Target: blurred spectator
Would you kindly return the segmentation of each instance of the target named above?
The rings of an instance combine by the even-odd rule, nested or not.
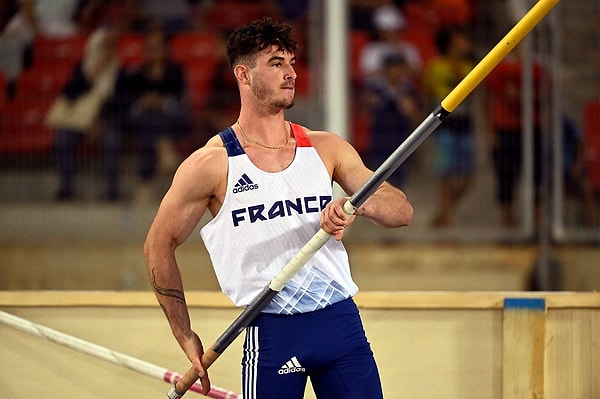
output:
[[[77,23],[80,34],[86,35],[103,26],[109,26],[120,32],[137,31],[142,29],[141,14],[138,10],[136,0],[79,0],[78,6],[73,19]]]
[[[583,204],[584,225],[588,227],[594,227],[598,226],[598,210],[594,190],[584,160],[585,149],[582,132],[573,120],[565,116],[562,121],[562,148],[563,174],[566,198],[575,198],[578,204]]]
[[[191,29],[193,24],[192,11],[189,0],[137,0],[138,5],[140,10],[146,19],[146,29],[159,24],[168,34],[174,34]]]
[[[200,1],[184,0],[102,0],[77,0],[78,4],[73,17],[81,33],[86,34],[101,26],[109,26],[122,32],[143,32],[153,28],[160,27],[173,34],[192,29],[193,14],[191,4]]]
[[[173,172],[179,164],[179,155],[176,149],[175,142],[188,136],[191,128],[190,111],[186,97],[186,84],[184,68],[170,58],[167,35],[161,30],[153,29],[146,34],[144,46],[145,50],[145,59],[142,65],[132,74],[130,84],[134,100],[130,113],[130,120],[136,136],[139,142],[140,155],[139,174],[142,181],[139,192],[140,200],[149,195],[149,184],[158,171]]]
[[[78,4],[73,16],[73,20],[77,23],[81,34],[88,34],[101,26],[105,21],[107,11],[111,0],[79,0]]]
[[[406,21],[402,11],[390,1],[389,4],[376,8],[373,13],[373,18],[372,22],[374,31],[374,39],[364,47],[360,55],[359,64],[361,74],[366,78],[382,73],[383,61],[388,54],[401,52],[416,77],[422,69],[422,59],[416,46],[405,39],[404,32]]]
[[[7,95],[9,99],[14,97],[15,93],[16,82],[22,71],[27,65],[32,63],[32,49],[34,41],[37,36],[52,38],[68,37],[77,33],[79,29],[73,19],[79,0],[19,0],[18,9],[6,24],[0,35],[0,72],[4,73],[7,83]]]
[[[268,15],[277,20],[285,21],[292,26],[295,31],[299,35],[298,39],[303,42],[308,42],[308,22],[309,11],[311,4],[311,0],[262,0],[265,15]],[[306,56],[305,51],[297,53],[296,56]],[[301,60],[302,64],[306,64],[306,60]]]
[[[74,19],[75,14],[80,0],[20,0],[21,10],[12,23],[19,25],[17,29],[27,30],[32,37],[36,35],[51,38],[59,38],[72,36],[78,33],[78,27]]]
[[[432,221],[433,226],[439,227],[452,225],[454,221],[454,213],[459,201],[471,185],[475,167],[474,140],[469,103],[468,99],[456,108],[433,136],[433,142],[435,174],[439,180],[438,203],[437,210]],[[466,32],[457,28],[441,30],[436,37],[436,44],[440,55],[427,64],[423,76],[423,87],[432,107],[437,107],[446,96],[472,69],[473,64],[469,57],[471,53],[471,42]]]
[[[372,27],[373,11],[378,8],[391,2],[388,0],[350,0],[350,28],[353,30],[372,31]],[[401,8],[405,2],[404,0],[394,0],[393,2],[397,7]]]
[[[0,2],[0,32],[2,32],[7,24],[18,11],[18,0],[4,0]]]
[[[102,105],[98,114],[98,121],[90,129],[83,131],[68,127],[57,129],[54,146],[57,167],[60,175],[59,191],[57,195],[57,200],[70,200],[75,198],[75,180],[77,155],[80,145],[88,141],[97,141],[101,151],[102,164],[106,179],[106,200],[116,200],[120,197],[119,186],[119,174],[122,144],[122,125],[124,121],[124,111],[127,107],[127,81],[126,72],[121,68],[116,45],[117,37],[116,32],[103,28],[94,32],[87,41],[83,60],[74,68],[73,73],[62,92],[63,96],[69,100],[75,101],[93,90],[98,91],[103,99]]]
[[[511,227],[515,225],[514,209],[514,199],[516,186],[521,174],[523,162],[523,145],[522,91],[523,86],[522,77],[522,66],[520,54],[522,47],[517,47],[514,52],[510,54],[491,72],[486,81],[491,126],[488,128],[496,185],[496,199],[500,206],[502,223],[505,227]],[[539,201],[541,177],[541,124],[539,98],[542,71],[539,63],[534,63],[532,75],[533,79],[534,107],[533,123],[534,137],[534,180],[536,209]]]
[[[408,137],[420,115],[420,102],[417,91],[412,80],[411,69],[403,55],[399,53],[392,53],[385,58],[382,75],[369,79],[365,86],[366,91],[365,100],[367,111],[370,117],[369,149],[366,158],[367,166],[373,170],[380,166],[399,145]],[[405,185],[409,167],[408,159],[388,178],[394,185],[401,187]]]
[[[141,9],[138,0],[81,0],[83,4],[80,8],[79,18],[78,22],[83,26],[90,26],[96,23],[100,26],[110,26],[122,33],[133,32],[143,32],[147,25],[147,17]],[[98,2],[102,4],[93,4]]]
[[[600,200],[600,96],[595,99],[588,100],[584,107],[582,125],[584,153],[583,159],[596,201]]]
[[[203,143],[218,132],[223,130],[235,122],[239,114],[240,106],[239,90],[227,57],[225,44],[228,34],[224,34],[221,40],[221,45],[216,47],[221,50],[216,50],[218,60],[215,69],[214,77],[211,80],[210,91],[208,97],[210,98],[200,119],[202,122],[202,138]]]
[[[265,4],[265,8],[274,18],[283,20],[294,25],[303,20],[307,17],[310,4],[310,0],[262,0]]]

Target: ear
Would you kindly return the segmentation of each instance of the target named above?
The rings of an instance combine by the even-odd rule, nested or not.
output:
[[[247,66],[240,64],[239,64],[234,67],[234,74],[236,78],[240,83],[244,84],[248,84],[250,80],[249,68]]]

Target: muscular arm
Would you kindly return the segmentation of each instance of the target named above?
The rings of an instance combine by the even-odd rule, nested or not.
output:
[[[323,132],[310,135],[334,180],[338,183],[347,194],[351,195],[361,187],[373,173],[364,164],[355,150],[349,143],[334,135]],[[375,193],[371,195],[357,211],[357,215],[365,217],[377,224],[386,227],[398,227],[407,225],[412,221],[413,209],[404,192],[386,182],[381,185]],[[330,219],[329,230],[335,230],[336,223],[340,227],[342,213],[340,208],[344,201],[341,199],[335,202],[325,211],[333,213],[322,218],[322,224],[328,224],[324,219]],[[354,220],[351,218],[342,223],[344,227]]]
[[[188,171],[189,167],[184,163],[177,173],[169,190],[163,199],[147,235],[144,247],[144,252],[150,281],[158,301],[166,315],[175,336],[179,341],[189,335],[190,325],[185,302],[181,277],[175,256],[175,249],[187,239],[202,216],[206,208],[207,198],[193,198],[186,190],[193,172]]]
[[[162,201],[147,235],[144,247],[144,253],[149,279],[158,301],[168,321],[175,338],[196,369],[205,388],[210,386],[207,375],[200,362],[203,352],[202,344],[198,336],[192,329],[184,292],[182,279],[175,255],[175,249],[186,240],[198,224],[215,195],[218,188],[220,175],[216,168],[218,161],[214,149],[202,149],[183,162],[175,175],[171,186]]]

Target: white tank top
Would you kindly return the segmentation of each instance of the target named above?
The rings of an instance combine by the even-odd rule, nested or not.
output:
[[[302,127],[290,123],[297,144],[295,156],[291,164],[282,171],[274,173],[263,171],[253,164],[244,151],[231,127],[220,134],[228,153],[228,173],[227,190],[221,209],[215,217],[201,229],[201,236],[210,255],[217,278],[224,293],[238,306],[248,305],[315,234],[319,229],[320,213],[332,198],[332,183],[326,168]],[[263,311],[269,313],[294,314],[320,309],[354,295],[359,290],[351,277],[347,253],[342,243],[331,238],[273,299]]]

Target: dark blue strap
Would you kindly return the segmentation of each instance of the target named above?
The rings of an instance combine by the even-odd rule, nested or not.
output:
[[[229,157],[240,155],[245,153],[232,128],[230,127],[225,130],[219,133],[219,135],[221,138],[227,151]]]

